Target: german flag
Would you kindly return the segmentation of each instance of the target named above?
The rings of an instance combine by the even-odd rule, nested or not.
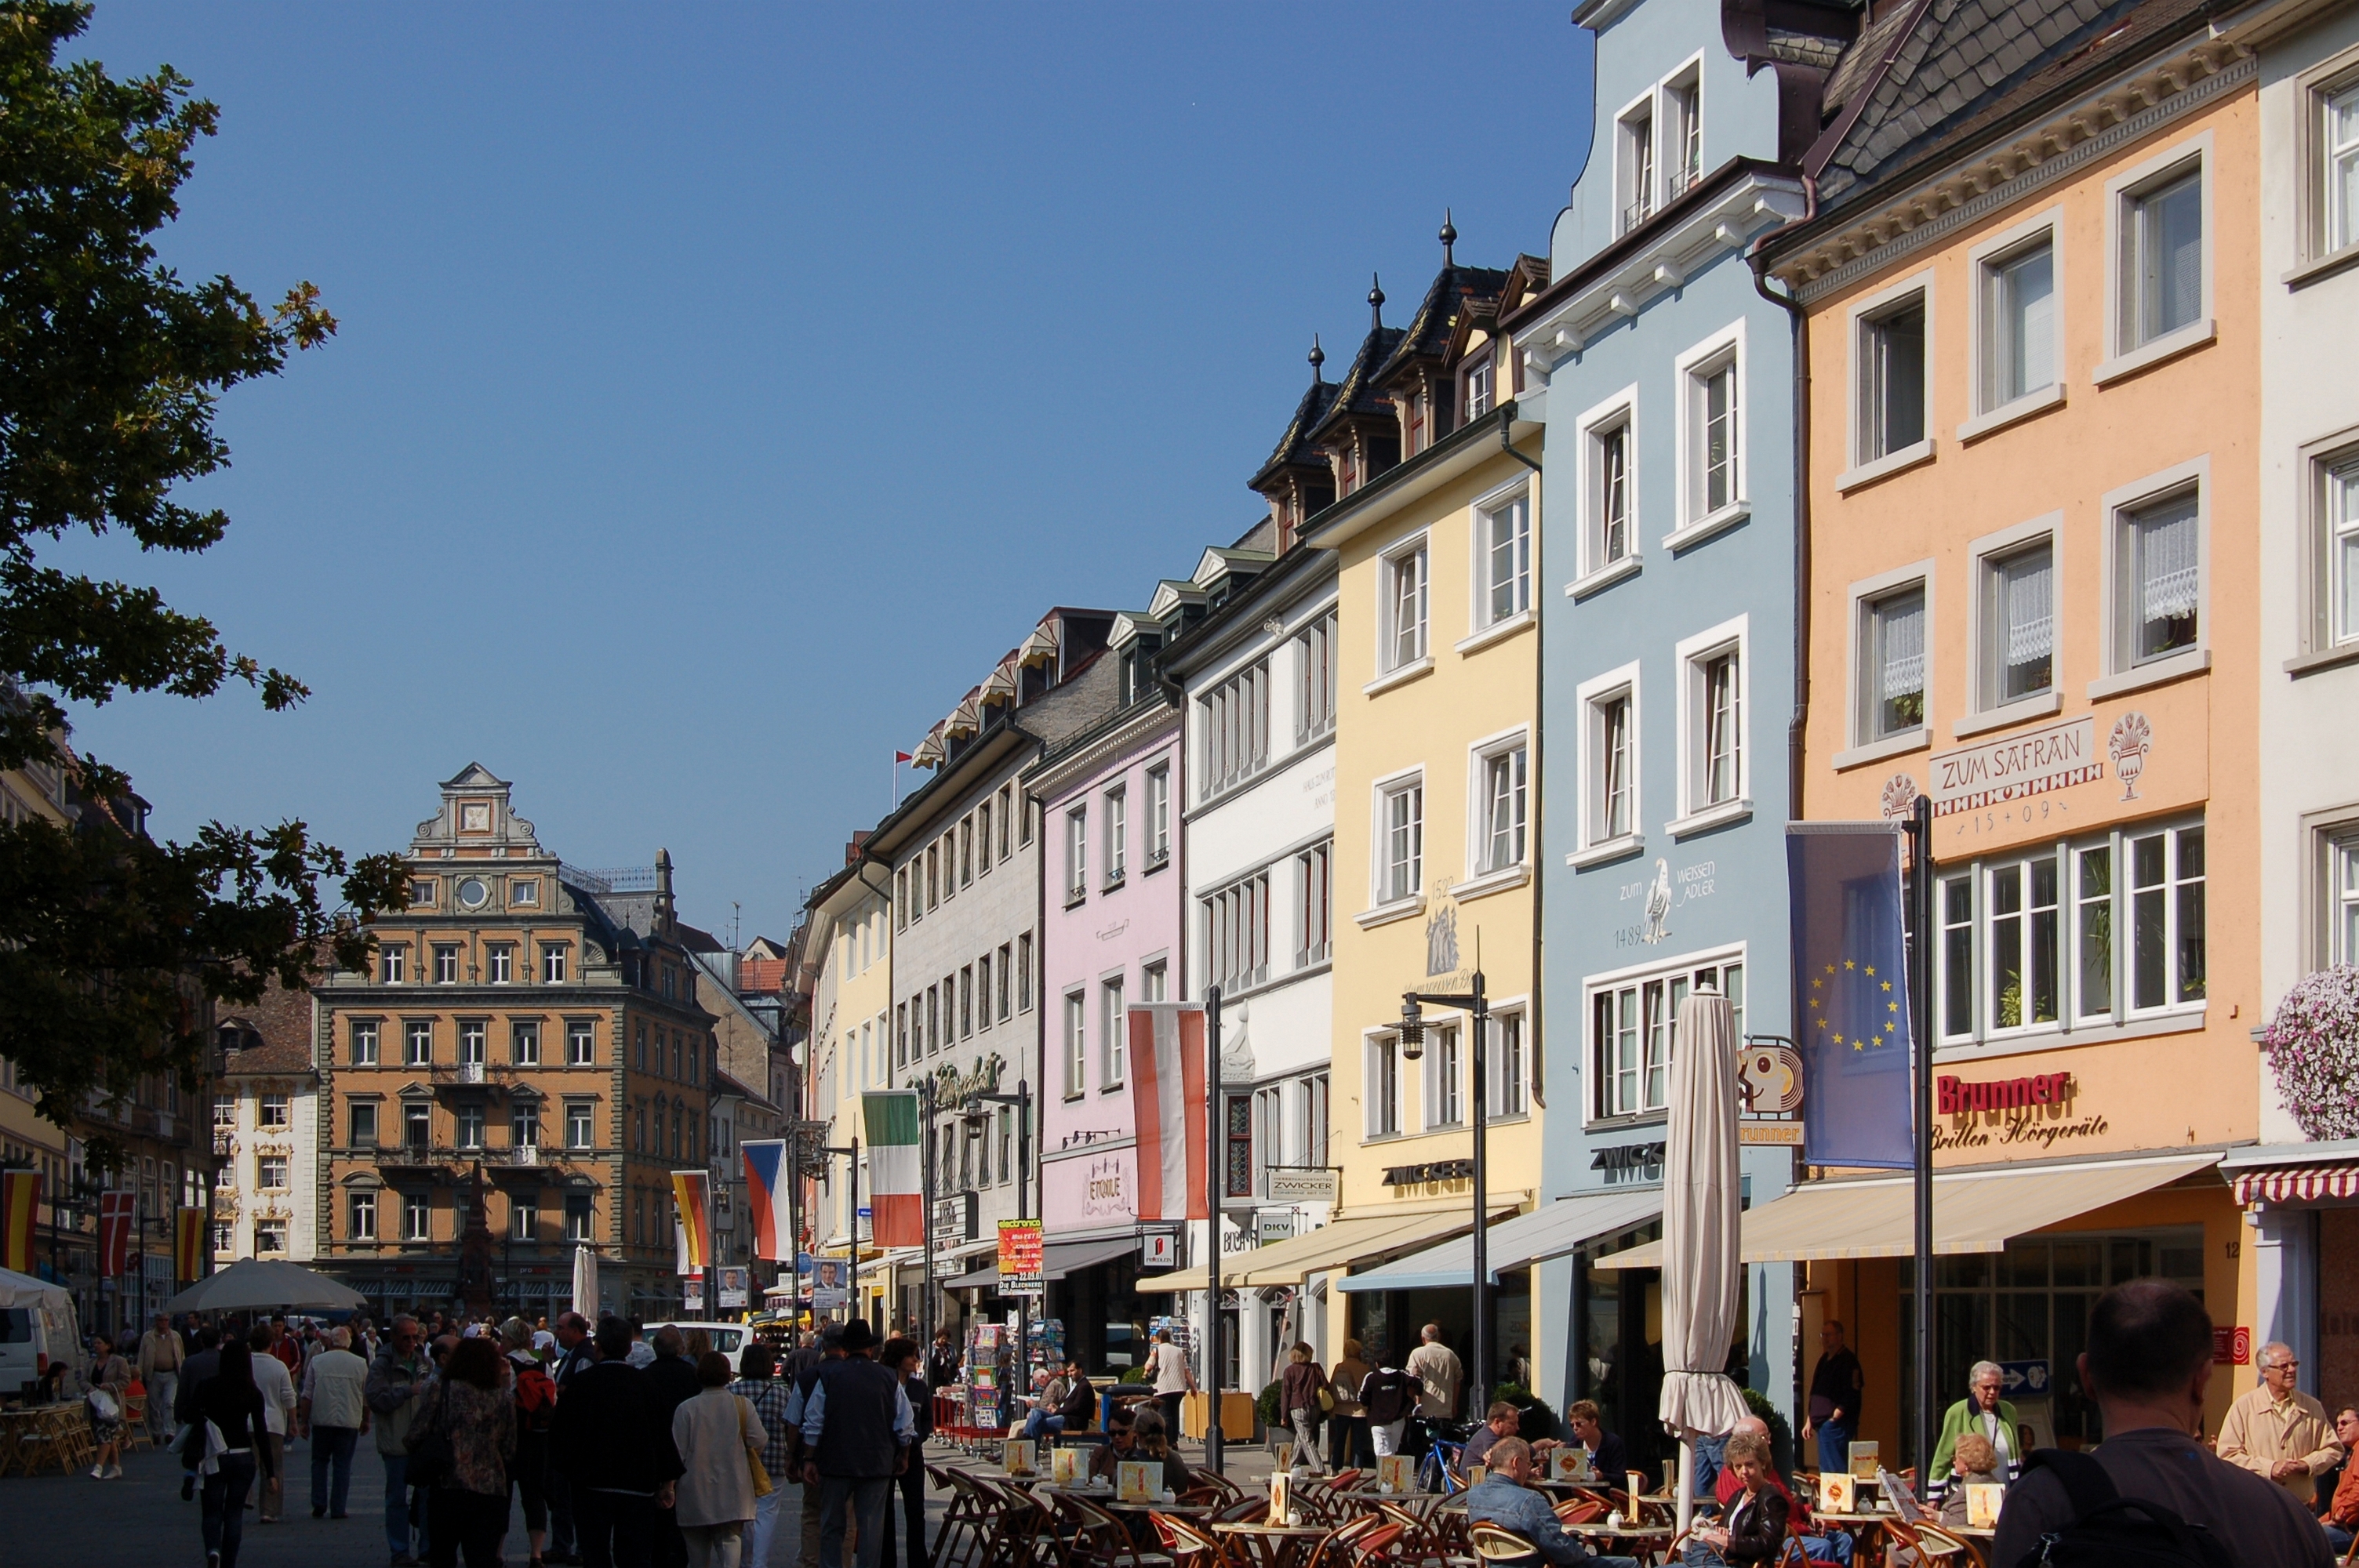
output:
[[[206,1211],[201,1207],[185,1206],[178,1209],[176,1215],[174,1278],[178,1282],[191,1283],[200,1278],[202,1266],[203,1227]]]
[[[0,1171],[0,1266],[20,1273],[32,1273],[35,1269],[35,1227],[42,1178],[38,1172],[27,1170]]]
[[[671,1176],[678,1216],[676,1236],[678,1242],[677,1273],[683,1275],[701,1273],[712,1256],[709,1206],[709,1173],[704,1170],[673,1171]]]

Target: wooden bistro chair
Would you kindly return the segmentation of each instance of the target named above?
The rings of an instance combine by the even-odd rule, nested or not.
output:
[[[1377,1510],[1382,1518],[1400,1527],[1401,1531],[1394,1555],[1399,1560],[1411,1564],[1430,1564],[1440,1568],[1446,1563],[1447,1552],[1430,1519],[1395,1501],[1385,1499],[1378,1502]]]
[[[1057,1498],[1058,1512],[1071,1530],[1066,1543],[1070,1562],[1079,1568],[1174,1568],[1174,1558],[1168,1553],[1140,1551],[1124,1522],[1111,1512],[1088,1500],[1062,1493]]]
[[[1000,1477],[973,1474],[967,1477],[989,1507],[989,1522],[979,1568],[1034,1568],[1037,1563],[1057,1560],[1061,1545],[1054,1532],[1047,1529],[1050,1513],[1026,1489]]]
[[[1388,1568],[1396,1547],[1402,1540],[1405,1529],[1398,1521],[1369,1516],[1377,1520],[1372,1527],[1355,1535],[1325,1564],[1325,1568]]]
[[[951,1494],[927,1561],[929,1568],[968,1568],[982,1557],[989,1534],[994,1510],[969,1476],[962,1470],[927,1464],[925,1468],[930,1485]]]
[[[1266,1496],[1241,1496],[1227,1503],[1217,1507],[1210,1517],[1211,1522],[1234,1524],[1266,1522],[1269,1503]]]
[[[1236,1568],[1224,1541],[1213,1533],[1201,1528],[1189,1519],[1155,1511],[1148,1517],[1176,1568]]]
[[[1478,1522],[1471,1525],[1469,1531],[1470,1543],[1476,1557],[1484,1563],[1522,1563],[1535,1558],[1539,1554],[1537,1545],[1523,1536],[1490,1522]]]

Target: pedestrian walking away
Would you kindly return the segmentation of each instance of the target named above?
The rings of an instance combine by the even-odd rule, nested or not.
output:
[[[265,1429],[257,1440],[266,1448],[269,1462],[264,1466],[256,1522],[276,1525],[284,1516],[284,1457],[290,1420],[299,1402],[294,1383],[284,1358],[274,1354],[273,1328],[259,1324],[249,1333],[248,1343],[254,1357],[253,1377],[264,1401]]]
[[[2160,1279],[2139,1279],[2112,1287],[2092,1307],[2078,1368],[2081,1384],[2097,1404],[2104,1439],[2088,1454],[2042,1449],[2029,1455],[2023,1478],[2006,1493],[1989,1561],[2014,1565],[2044,1550],[2059,1564],[2118,1561],[2136,1516],[2110,1511],[2085,1516],[2077,1499],[2112,1493],[2161,1509],[2209,1536],[2222,1562],[2286,1568],[2329,1568],[2333,1561],[2323,1528],[2288,1487],[2215,1455],[2189,1433],[2201,1429],[2206,1390],[2213,1372],[2212,1323],[2201,1303],[2183,1288]]]
[[[745,1533],[743,1559],[745,1568],[766,1568],[787,1482],[791,1476],[793,1439],[787,1408],[792,1387],[773,1374],[776,1359],[774,1348],[757,1339],[747,1344],[740,1357],[738,1380],[730,1385],[731,1390],[745,1401],[765,1433],[762,1463],[774,1486],[756,1498],[754,1518]]]
[[[184,1503],[195,1496],[201,1450],[192,1452],[186,1437],[195,1420],[195,1390],[217,1370],[219,1356],[217,1331],[206,1325],[195,1329],[191,1340],[194,1347],[184,1365],[172,1411],[177,1430],[182,1433],[183,1474],[180,1497]]]
[[[1329,1380],[1335,1403],[1329,1424],[1330,1463],[1335,1468],[1373,1467],[1374,1456],[1368,1443],[1368,1422],[1358,1394],[1371,1371],[1358,1339],[1344,1340],[1343,1357],[1332,1370]]]
[[[880,1362],[897,1375],[912,1415],[916,1436],[908,1463],[896,1481],[902,1501],[902,1557],[907,1568],[928,1568],[925,1521],[927,1476],[922,1458],[924,1444],[933,1431],[930,1388],[919,1370],[921,1358],[919,1344],[909,1338],[889,1339],[880,1352]],[[1077,1358],[1070,1362],[1070,1369],[1084,1389],[1088,1386]]]
[[[1379,1458],[1400,1453],[1407,1419],[1416,1408],[1424,1390],[1419,1379],[1402,1368],[1390,1364],[1381,1347],[1371,1353],[1377,1365],[1362,1384],[1358,1394],[1368,1425],[1373,1454]]]
[[[428,1538],[431,1568],[456,1568],[463,1552],[466,1568],[501,1568],[501,1547],[508,1529],[509,1469],[516,1452],[516,1407],[505,1388],[500,1354],[490,1337],[465,1338],[452,1350],[444,1371],[422,1400],[408,1438],[412,1462],[429,1465],[430,1479],[421,1484],[429,1499]]]
[[[1813,1370],[1808,1400],[1808,1412],[1800,1434],[1806,1439],[1816,1436],[1821,1473],[1846,1473],[1849,1465],[1849,1452],[1864,1395],[1864,1373],[1857,1356],[1846,1346],[1844,1325],[1831,1318],[1821,1327],[1821,1352]]]
[[[803,1464],[804,1485],[821,1488],[821,1564],[842,1563],[845,1504],[850,1503],[857,1521],[857,1568],[879,1568],[885,1541],[890,1539],[885,1515],[893,1480],[910,1461],[917,1432],[907,1397],[895,1375],[870,1357],[877,1341],[865,1318],[854,1318],[846,1325],[841,1343],[844,1358],[823,1364],[805,1403],[801,1425],[807,1454]]]
[[[1461,1419],[1466,1372],[1458,1356],[1442,1342],[1440,1325],[1429,1323],[1420,1329],[1420,1342],[1403,1366],[1405,1370],[1420,1380],[1424,1388],[1415,1412],[1426,1423]]]
[[[408,1436],[431,1370],[431,1361],[421,1346],[422,1328],[417,1318],[400,1314],[391,1320],[386,1339],[370,1366],[364,1387],[364,1400],[373,1423],[385,1481],[385,1523],[393,1568],[409,1568],[416,1562],[408,1477]]]
[[[1148,1365],[1153,1392],[1160,1405],[1168,1432],[1175,1436],[1181,1431],[1181,1413],[1184,1396],[1197,1390],[1196,1379],[1186,1354],[1174,1343],[1169,1327],[1156,1330]]]
[[[232,1336],[220,1347],[214,1369],[193,1392],[192,1424],[188,1441],[203,1477],[201,1533],[208,1568],[235,1568],[242,1540],[245,1507],[260,1465],[267,1462],[267,1447],[258,1441],[266,1430],[263,1396],[255,1380],[252,1351],[247,1341]]]
[[[1318,1433],[1323,1417],[1322,1396],[1332,1400],[1325,1374],[1317,1362],[1312,1346],[1298,1341],[1289,1353],[1289,1361],[1280,1373],[1280,1408],[1294,1433],[1293,1466],[1317,1475],[1326,1470],[1320,1458]]]
[[[569,1489],[582,1560],[586,1568],[649,1568],[658,1498],[669,1500],[681,1468],[668,1418],[645,1374],[627,1364],[632,1335],[622,1321],[609,1318],[599,1323],[593,1340],[598,1360],[572,1376],[559,1397],[550,1435],[550,1461]]]
[[[369,1427],[369,1413],[365,1398],[368,1367],[352,1349],[351,1329],[341,1325],[329,1332],[325,1348],[308,1362],[298,1408],[298,1422],[310,1446],[310,1517],[347,1518],[352,1466],[359,1438]]]
[[[499,1326],[498,1336],[507,1364],[506,1376],[516,1421],[516,1446],[508,1475],[522,1508],[531,1565],[543,1564],[549,1524],[546,1486],[548,1468],[548,1436],[558,1396],[557,1386],[530,1346],[532,1330],[521,1317],[510,1317]]]
[[[773,1485],[762,1458],[768,1433],[748,1402],[730,1390],[731,1368],[725,1354],[707,1350],[695,1364],[701,1392],[675,1408],[670,1431],[682,1466],[674,1509],[687,1551],[689,1568],[741,1568],[746,1527],[756,1519],[758,1498]]]
[[[141,1336],[137,1349],[136,1374],[146,1391],[146,1416],[150,1437],[160,1438],[174,1429],[179,1372],[188,1354],[185,1340],[173,1327],[168,1314],[157,1314],[150,1331]]]

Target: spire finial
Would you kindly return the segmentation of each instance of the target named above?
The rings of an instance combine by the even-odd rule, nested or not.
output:
[[[1372,330],[1382,328],[1381,309],[1386,298],[1376,274],[1372,273],[1372,287],[1367,298],[1372,309]]]
[[[1307,357],[1314,372],[1314,384],[1323,383],[1323,366],[1325,356],[1318,334],[1314,332],[1313,344]]]
[[[1459,232],[1455,230],[1451,209],[1446,206],[1444,222],[1438,235],[1444,247],[1444,265],[1454,265],[1453,247]]]

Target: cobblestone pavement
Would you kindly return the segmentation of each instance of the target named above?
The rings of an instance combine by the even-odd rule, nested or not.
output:
[[[152,1449],[126,1454],[122,1479],[93,1482],[86,1473],[0,1477],[0,1568],[168,1568],[203,1564],[198,1502],[179,1500],[180,1470],[171,1455]],[[310,1510],[310,1446],[299,1443],[290,1448],[286,1520],[261,1526],[248,1509],[239,1568],[386,1568],[390,1555],[384,1529],[383,1468],[371,1448],[355,1454],[347,1519],[312,1519]],[[771,1563],[746,1568],[799,1568],[799,1488],[788,1486]],[[1262,1485],[1269,1456],[1257,1446],[1232,1444],[1226,1470],[1244,1486]],[[513,1509],[505,1562],[520,1568],[529,1555],[519,1506]],[[937,1465],[973,1463],[937,1445],[929,1445],[927,1457]],[[950,1498],[946,1492],[929,1498],[929,1536]],[[1186,1457],[1197,1462],[1196,1445],[1189,1444]]]

